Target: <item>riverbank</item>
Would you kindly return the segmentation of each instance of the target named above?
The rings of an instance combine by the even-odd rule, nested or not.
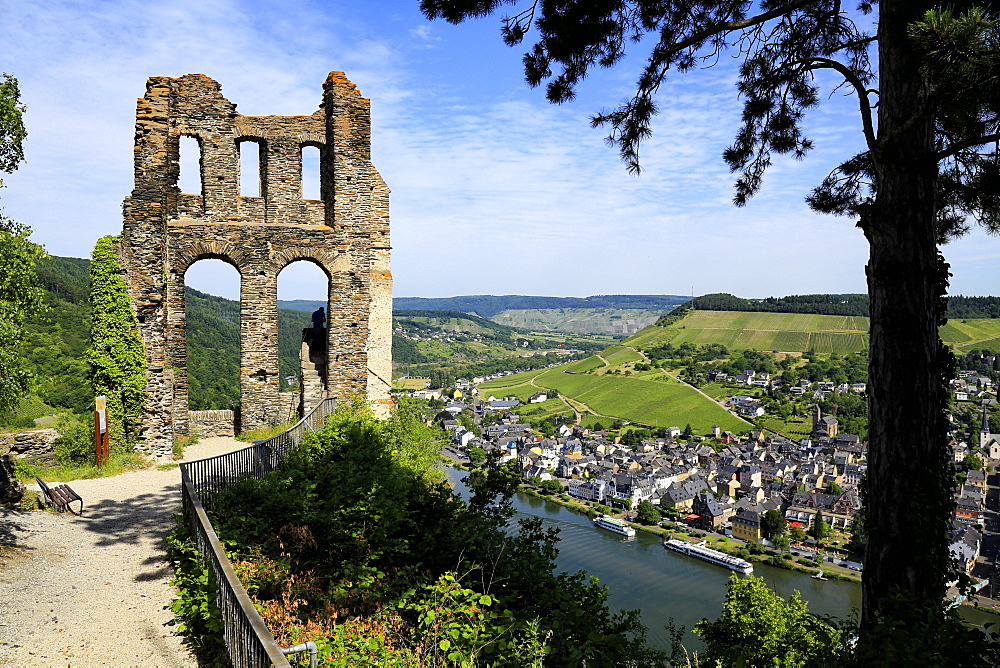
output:
[[[667,528],[632,522],[628,523],[637,530],[664,538],[662,539],[676,538],[690,542],[707,542],[713,549],[757,563],[761,563],[776,568],[812,575],[820,573],[829,580],[836,580],[859,583],[862,579],[853,572],[828,562],[823,564],[823,568],[812,568],[792,561],[769,548],[765,548],[762,554],[747,554],[746,544],[735,543],[740,539],[731,539],[724,536],[715,536],[701,531],[676,528]],[[570,510],[587,516],[592,519],[601,514],[591,503],[572,499],[566,495],[546,493],[531,485],[522,484],[520,490],[525,494],[551,502]],[[619,518],[627,520],[624,513],[619,513]]]
[[[689,529],[683,529],[677,524],[670,528],[629,522],[632,527],[639,531],[657,536],[663,539],[676,538],[691,542],[707,542],[713,549],[754,562],[785,570],[806,574],[811,576],[820,573],[829,580],[860,583],[861,578],[856,572],[825,561],[820,568],[797,563],[767,547],[761,554],[749,553],[748,544],[737,543],[740,540]],[[613,510],[596,503],[574,499],[565,493],[549,493],[527,483],[521,483],[519,490],[527,495],[554,503],[571,511],[593,519],[602,514],[609,514],[628,521],[625,513],[614,513]],[[444,452],[447,463],[457,469],[466,470],[466,463],[460,459],[458,451]]]

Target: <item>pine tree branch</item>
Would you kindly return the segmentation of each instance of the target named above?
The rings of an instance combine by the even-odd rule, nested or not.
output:
[[[935,154],[935,158],[939,161],[956,154],[964,149],[995,141],[1000,141],[1000,133],[988,134],[953,144],[947,148]]]
[[[706,39],[720,34],[732,32],[755,26],[780,17],[792,11],[817,3],[820,0],[796,0],[788,4],[749,18],[737,21],[729,21],[710,26],[671,46],[666,53],[670,55],[676,54],[686,48],[699,45]]]
[[[872,108],[868,95],[871,90],[866,88],[860,77],[844,64],[832,59],[820,57],[812,57],[803,61],[807,70],[822,69],[831,69],[841,74],[847,82],[853,86],[859,98],[859,110],[861,114],[864,134],[869,150],[875,153],[876,149],[876,141],[871,110]]]

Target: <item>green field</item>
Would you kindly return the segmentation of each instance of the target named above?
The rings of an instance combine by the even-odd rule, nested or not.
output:
[[[679,426],[690,424],[696,433],[707,433],[711,426],[717,424],[723,429],[738,432],[747,430],[750,425],[729,413],[686,385],[627,377],[565,373],[567,366],[562,366],[514,375],[480,385],[481,395],[498,394],[519,396],[518,392],[526,388],[535,389],[528,383],[533,379],[538,386],[553,388],[573,400],[584,403],[597,414],[624,419],[656,427]]]
[[[957,353],[966,353],[973,349],[980,350],[985,349],[1000,354],[1000,319],[956,319],[950,321],[941,328],[941,335],[943,340],[954,348]]]
[[[487,388],[487,384],[478,385],[480,392],[480,398],[485,401],[492,395],[499,399],[503,397],[514,397],[523,402],[527,402],[531,396],[541,389],[526,382],[518,382],[513,384],[504,386],[492,387]],[[514,378],[514,376],[510,376],[503,379],[510,378]],[[538,373],[536,371],[526,373]],[[517,374],[519,377],[523,374]],[[498,381],[490,381],[493,383]]]
[[[528,404],[523,406],[519,406],[517,410],[522,419],[528,421],[539,421],[554,415],[567,415],[572,416],[575,411],[559,398],[551,398],[545,401],[535,404]]]
[[[563,366],[565,370],[576,373],[587,373],[596,369],[605,367],[606,365],[600,356],[595,355]]]
[[[608,364],[613,366],[626,364],[632,362],[640,361],[644,358],[634,348],[615,345],[607,348],[601,355],[607,360]]]
[[[867,344],[867,318],[805,314],[706,311],[694,311],[681,320],[666,327],[649,327],[626,340],[627,344],[643,348],[670,343],[674,345],[689,343],[697,345],[722,344],[733,350],[751,349],[790,352],[812,350],[822,353],[847,353],[861,351]]]
[[[649,326],[623,342],[641,349],[669,343],[675,345],[690,343],[697,345],[722,344],[733,350],[752,349],[766,351],[835,353],[842,354],[861,351],[868,345],[868,318],[852,316],[830,316],[826,315],[719,311],[693,311],[682,319],[666,327]],[[942,339],[960,353],[973,349],[987,349],[1000,352],[1000,319],[965,319],[949,321],[941,330]]]
[[[393,381],[394,388],[405,390],[417,390],[424,389],[427,385],[429,381],[425,378],[416,378],[408,377],[406,378],[399,378]]]

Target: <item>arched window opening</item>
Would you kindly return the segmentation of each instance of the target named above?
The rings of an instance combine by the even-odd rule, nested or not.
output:
[[[262,182],[261,145],[259,141],[243,139],[238,142],[240,165],[240,196],[247,197],[262,197],[262,192],[261,184]]]
[[[317,200],[321,199],[320,190],[320,150],[317,146],[306,145],[301,148],[302,167],[301,171],[302,177],[302,199],[308,199]]]
[[[190,266],[184,276],[187,356],[189,410],[233,409],[240,400],[240,274],[232,265],[217,259],[203,259]]]
[[[177,185],[182,193],[200,195],[202,194],[201,156],[201,147],[197,138],[189,136],[181,136],[179,143],[179,165],[180,171]]]
[[[326,273],[316,264],[310,261],[300,260],[287,265],[278,275],[278,314],[280,383],[282,391],[297,391],[301,389],[300,382],[305,385],[307,395],[321,391],[326,379],[325,318],[313,315],[321,306],[325,312],[328,307],[328,279]],[[310,354],[309,363],[300,375],[300,354]],[[312,327],[317,321],[322,322],[323,330]],[[313,406],[307,405],[307,410]]]

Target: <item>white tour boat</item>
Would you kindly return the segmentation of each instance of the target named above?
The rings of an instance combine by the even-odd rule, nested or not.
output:
[[[594,520],[594,524],[599,527],[628,537],[634,537],[636,533],[634,528],[622,520],[608,516],[602,515]]]
[[[671,539],[664,542],[664,547],[685,554],[749,575],[753,573],[753,567],[752,563],[731,555],[726,554],[708,547],[703,542],[696,544],[676,539]]]

